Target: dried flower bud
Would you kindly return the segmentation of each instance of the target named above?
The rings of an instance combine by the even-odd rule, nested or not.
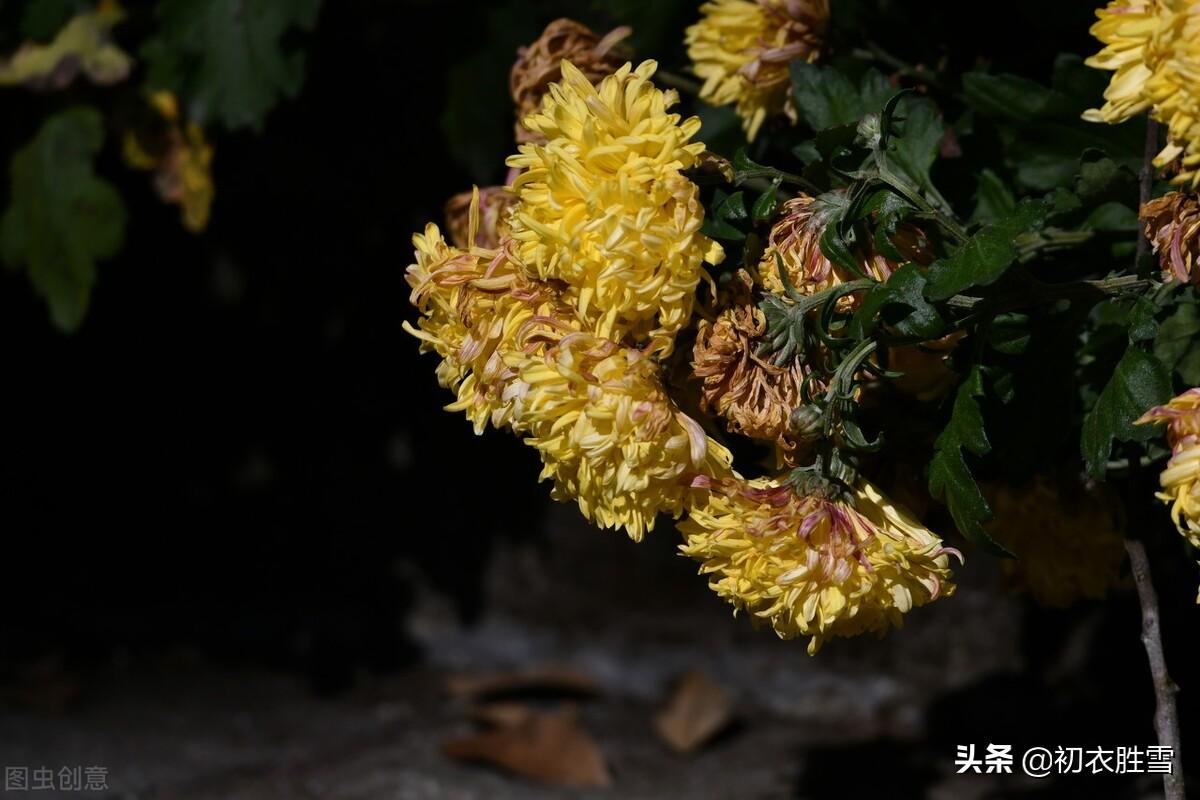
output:
[[[1166,279],[1173,277],[1181,281],[1200,284],[1200,272],[1197,268],[1197,258],[1200,253],[1200,199],[1195,194],[1180,192],[1171,192],[1142,206],[1138,217],[1145,226],[1145,233],[1159,259],[1161,268]]]
[[[801,441],[814,441],[822,436],[823,430],[824,416],[820,407],[812,404],[798,407],[790,413],[790,429]]]
[[[502,238],[509,228],[506,219],[508,210],[516,204],[517,197],[505,187],[486,187],[479,190],[479,220],[474,243],[469,241],[469,215],[472,199],[472,192],[459,193],[448,200],[444,210],[447,233],[454,246],[465,250],[473,245],[486,249],[497,249]]]
[[[550,23],[536,40],[528,46],[520,48],[510,74],[510,91],[515,107],[517,121],[515,128],[517,143],[539,141],[539,135],[526,129],[521,122],[529,115],[536,112],[550,84],[561,80],[561,60],[572,62],[594,85],[617,69],[627,60],[614,52],[614,46],[631,33],[631,29],[624,26],[614,29],[602,38],[586,27],[570,19],[560,18]]]

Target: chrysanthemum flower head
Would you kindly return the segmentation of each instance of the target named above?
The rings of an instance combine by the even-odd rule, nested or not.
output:
[[[1181,281],[1200,284],[1200,199],[1193,193],[1171,192],[1143,205],[1139,213],[1139,219],[1143,223],[1146,235],[1158,256],[1164,279],[1176,278]]]
[[[763,479],[746,482],[731,480],[713,488],[704,504],[694,507],[680,528],[687,538],[681,552],[701,562],[701,572],[710,574],[710,587],[729,602],[770,623],[780,637],[811,636],[808,652],[813,655],[828,638],[870,632],[883,633],[902,624],[903,613],[955,591],[950,579],[949,550],[938,538],[868,482],[861,480],[854,492],[854,504],[814,495],[800,495],[791,487]]]
[[[615,51],[616,46],[632,32],[630,28],[622,26],[601,37],[582,24],[566,18],[561,18],[551,22],[533,43],[518,50],[518,56],[510,73],[510,90],[516,113],[516,141],[520,143],[539,140],[541,135],[522,125],[524,119],[537,111],[550,85],[562,80],[561,64],[564,60],[572,63],[593,85],[615,71],[625,62]]]
[[[795,120],[795,111],[790,98],[789,64],[794,60],[814,61],[820,53],[829,19],[829,0],[712,0],[701,5],[701,20],[687,29],[685,39],[695,74],[703,80],[700,98],[714,105],[734,104],[749,140],[753,140],[767,117],[785,113]]]
[[[541,478],[553,480],[555,499],[576,501],[585,517],[605,528],[623,528],[636,541],[653,528],[659,512],[679,517],[697,479],[708,480],[729,476],[732,455],[706,435],[699,424],[680,411],[668,397],[660,379],[656,362],[641,351],[583,333],[565,335],[539,358],[526,358],[519,377],[527,389],[520,426],[531,434],[526,442],[538,450],[545,466]]]
[[[988,531],[1017,557],[1003,561],[1002,567],[1006,580],[1015,588],[1027,591],[1040,605],[1063,608],[1081,599],[1101,599],[1120,583],[1120,571],[1125,555],[1122,539],[1113,524],[1111,511],[1103,497],[1094,492],[1082,493],[1076,497],[1066,496],[1047,479],[1039,478],[1027,486],[998,486],[987,494],[995,516],[988,526]]]
[[[544,137],[546,144],[527,143],[506,163],[522,170],[512,187],[521,200],[510,221],[522,260],[533,277],[562,281],[581,318],[596,335],[617,341],[646,342],[662,353],[670,352],[674,335],[688,323],[693,309],[695,290],[704,273],[701,262],[718,263],[723,257],[722,248],[699,232],[705,215],[696,186],[681,173],[695,164],[705,145],[689,141],[701,127],[698,117],[684,120],[666,110],[678,100],[675,91],[660,91],[650,82],[657,65],[649,60],[634,70],[628,63],[595,87],[575,66],[563,61],[563,83],[552,85],[539,113],[526,117],[525,126]]]
[[[712,322],[705,320],[699,323],[692,355],[692,376],[700,381],[700,404],[703,411],[723,418],[728,431],[775,444],[781,457],[792,455],[798,448],[798,441],[790,435],[789,418],[792,411],[803,404],[802,392],[806,371],[799,358],[779,367],[756,354],[767,332],[765,316],[753,301],[750,276],[741,271],[725,299],[723,308]]]
[[[479,434],[488,424],[520,430],[520,409],[525,390],[519,379],[519,359],[541,353],[547,343],[580,328],[571,308],[562,301],[554,287],[529,280],[513,255],[514,243],[507,239],[499,250],[475,246],[463,249],[448,245],[437,226],[430,223],[423,234],[413,235],[416,261],[407,269],[406,280],[412,288],[410,300],[422,314],[416,329],[404,322],[405,329],[421,340],[421,352],[434,352],[442,358],[437,370],[439,384],[456,392],[458,399],[446,409],[465,412]],[[468,237],[478,237],[479,212],[477,195],[469,210]]]
[[[1086,62],[1091,66],[1115,72],[1106,93],[1104,107],[1086,112],[1084,118],[1092,121],[1114,123],[1122,122],[1149,108],[1152,117],[1168,126],[1168,144],[1155,160],[1155,166],[1175,170],[1174,184],[1200,185],[1200,85],[1196,77],[1200,72],[1200,17],[1192,0],[1112,0],[1107,7],[1096,12],[1100,20],[1092,27],[1092,34],[1106,45],[1104,49]]]
[[[781,258],[791,284],[799,293],[808,295],[832,288],[857,277],[831,262],[820,249],[820,241],[827,225],[837,211],[826,200],[801,194],[787,201],[781,209],[782,215],[772,228],[759,267],[759,275],[765,289],[776,294],[785,294],[785,288],[779,273],[777,256]],[[863,274],[880,281],[885,281],[894,270],[894,266],[882,256],[870,252],[860,255],[858,265]],[[844,310],[854,304],[854,298],[848,296],[839,300],[839,307]]]
[[[1200,549],[1200,388],[1192,388],[1171,400],[1168,404],[1150,410],[1138,420],[1138,424],[1167,424],[1167,441],[1174,453],[1160,476],[1161,493],[1157,496],[1171,505],[1171,514],[1179,532]]]

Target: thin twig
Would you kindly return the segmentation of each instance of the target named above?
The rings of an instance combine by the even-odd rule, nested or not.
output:
[[[1148,657],[1156,698],[1156,708],[1154,723],[1158,744],[1171,749],[1172,759],[1171,772],[1163,775],[1165,800],[1184,800],[1185,796],[1180,733],[1175,698],[1178,688],[1168,673],[1163,649],[1157,595],[1152,582],[1149,562],[1143,542],[1127,537],[1125,543],[1142,610],[1142,641]]]

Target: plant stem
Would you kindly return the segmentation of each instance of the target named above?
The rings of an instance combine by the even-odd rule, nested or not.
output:
[[[678,90],[689,95],[698,96],[702,87],[700,82],[692,78],[675,73],[659,69],[655,73],[654,78],[655,82],[660,83],[664,85]]]
[[[1154,725],[1159,745],[1171,748],[1172,758],[1172,772],[1163,775],[1165,800],[1184,800],[1185,796],[1180,733],[1175,698],[1178,688],[1168,673],[1163,649],[1157,595],[1152,581],[1149,561],[1142,541],[1126,537],[1125,547],[1130,559],[1131,569],[1141,605],[1142,617],[1142,631],[1141,638],[1147,654],[1156,698]]]
[[[997,313],[1024,308],[1064,299],[1080,299],[1108,297],[1142,293],[1154,285],[1151,281],[1141,279],[1136,276],[1123,276],[1101,280],[1074,281],[1055,284],[1039,283],[1016,294],[991,298],[985,298],[956,295],[945,301],[949,307],[973,311],[986,304]]]
[[[1148,119],[1145,143],[1143,165],[1140,173],[1139,190],[1140,188],[1139,209],[1150,201],[1153,189],[1154,171],[1153,160],[1158,151],[1159,123],[1152,119]],[[1148,252],[1150,244],[1143,227],[1139,224],[1139,230],[1135,261],[1135,272],[1139,270],[1143,256]]]

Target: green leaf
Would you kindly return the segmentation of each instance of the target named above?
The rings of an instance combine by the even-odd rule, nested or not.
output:
[[[33,140],[12,157],[10,203],[0,220],[0,257],[12,267],[24,266],[35,291],[46,300],[54,323],[64,332],[76,330],[85,316],[95,276],[95,261],[113,257],[122,245],[125,220],[124,206],[114,187],[94,175],[92,160],[103,144],[104,130],[101,115],[91,107],[77,107],[52,116],[44,123]]]
[[[916,263],[908,263],[891,275],[887,282],[873,287],[864,295],[862,302],[850,324],[850,334],[858,339],[870,334],[876,328],[876,317],[899,335],[930,339],[938,337],[944,331],[944,322],[936,309],[923,297],[926,280]]]
[[[1152,407],[1166,402],[1171,397],[1172,385],[1168,371],[1158,359],[1148,354],[1135,345],[1129,345],[1109,381],[1100,394],[1093,409],[1084,417],[1081,440],[1081,452],[1090,476],[1103,480],[1114,441],[1144,441],[1155,434],[1154,426],[1135,426],[1134,421]]]
[[[1098,206],[1107,202],[1126,200],[1137,195],[1137,176],[1132,170],[1107,157],[1102,151],[1091,149],[1083,154],[1080,160],[1080,169],[1075,188],[1076,193],[1086,206]]]
[[[984,456],[992,449],[985,431],[981,410],[976,398],[983,395],[983,381],[980,367],[974,366],[957,391],[950,420],[935,442],[935,453],[929,467],[928,484],[931,495],[944,500],[960,532],[977,546],[996,555],[1012,558],[1010,553],[987,533],[982,524],[992,518],[992,513],[966,462],[964,451],[977,456]]]
[[[745,205],[744,192],[739,191],[729,195],[716,198],[713,211],[715,218],[722,221],[740,221],[748,219],[749,215]]]
[[[1019,313],[1004,313],[996,316],[987,327],[987,340],[992,349],[1006,355],[1018,355],[1025,352],[1031,340],[1030,319],[1028,315]]]
[[[1200,339],[1200,311],[1191,298],[1178,306],[1175,312],[1161,323],[1154,345],[1154,354],[1167,368],[1176,371],[1185,384],[1192,385],[1200,384]]]
[[[864,107],[860,92],[846,76],[834,68],[807,63],[802,60],[794,60],[790,67],[793,94],[796,106],[801,116],[815,132],[838,126],[854,124],[869,110]]]
[[[967,288],[990,285],[1000,278],[1018,256],[1014,241],[1019,234],[1040,229],[1048,213],[1048,205],[1041,200],[1025,199],[1011,213],[977,232],[949,257],[935,262],[930,268],[926,297],[934,301],[943,300]]]
[[[1009,118],[1024,122],[1028,122],[1049,117],[1070,116],[1071,111],[1068,97],[1033,81],[1011,74],[994,75],[978,72],[963,75],[964,97],[969,106],[988,116]]]
[[[760,195],[756,200],[752,208],[751,213],[752,218],[756,221],[763,221],[771,218],[774,214],[779,204],[777,193],[780,183],[777,178],[772,184],[769,189]]]
[[[930,171],[939,154],[940,144],[945,134],[945,129],[935,105],[927,99],[905,96],[899,101],[899,117],[902,121],[902,133],[888,139],[887,154],[889,163],[918,187],[925,191],[932,190]]]
[[[989,169],[984,169],[980,176],[976,196],[976,206],[971,218],[973,222],[989,223],[997,221],[1011,214],[1016,208],[1017,203],[1014,195],[1010,188],[1004,183],[996,173]]]
[[[160,30],[141,50],[149,68],[147,83],[151,89],[170,89],[186,101],[191,118],[202,124],[218,120],[229,129],[248,127],[260,130],[267,114],[280,98],[296,96],[305,75],[303,53],[285,51],[281,39],[294,28],[312,29],[321,0],[163,0],[158,7]]]

